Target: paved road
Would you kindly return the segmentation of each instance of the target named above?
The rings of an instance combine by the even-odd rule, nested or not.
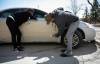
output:
[[[22,52],[12,51],[11,45],[4,45],[0,46],[0,52],[1,50],[0,55],[0,64],[90,64],[92,61],[92,64],[96,64],[100,62],[100,61],[97,60],[100,59],[100,51],[99,46],[94,45],[96,44],[88,43],[84,43],[80,48],[76,49],[73,50],[74,56],[72,57],[66,57],[64,58],[59,56],[60,52],[61,54],[60,50],[64,48],[60,45],[56,44],[38,44],[24,45],[25,47],[25,51]]]
[[[96,32],[96,36],[95,40],[100,44],[100,27],[95,27]]]
[[[12,51],[12,49],[11,45],[0,45],[0,52],[1,50],[0,55],[0,64],[100,64],[100,46],[96,44],[84,42],[84,44],[82,44],[80,48],[76,49],[73,49],[73,53],[75,55],[72,57],[66,57],[64,58],[59,56],[59,54],[61,54],[60,50],[64,48],[60,45],[58,44],[30,44],[24,45],[25,47],[25,51],[22,52]],[[99,39],[99,36],[97,35],[100,35],[99,31],[97,31],[96,39]]]

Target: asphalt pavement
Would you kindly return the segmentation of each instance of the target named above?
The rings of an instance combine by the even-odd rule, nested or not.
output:
[[[61,51],[64,47],[58,44],[53,44],[55,43],[49,44],[26,44],[22,45],[25,47],[25,50],[20,52],[16,51],[13,51],[12,49],[12,45],[8,44],[10,45],[0,45],[0,64],[100,64],[100,45],[98,44],[99,42],[99,38],[100,32],[98,27],[95,27],[96,31],[97,29],[96,35],[96,39],[97,41],[93,43],[83,42],[79,48],[77,49],[73,49],[73,52],[74,56],[70,57],[60,57]]]
[[[74,56],[70,57],[60,57],[61,51],[59,51],[63,49],[63,47],[61,45],[57,44],[26,44],[24,45],[25,49],[24,51],[20,52],[16,51],[12,51],[12,46],[10,45],[1,45],[0,48],[0,52],[1,50],[0,55],[0,64],[88,64],[89,62],[93,62],[95,64],[97,64],[94,62],[97,62],[99,63],[100,61],[98,62],[97,60],[99,59],[100,55],[100,49],[95,44],[91,43],[84,42],[84,44],[80,45],[82,46],[77,49],[73,49],[73,52]]]

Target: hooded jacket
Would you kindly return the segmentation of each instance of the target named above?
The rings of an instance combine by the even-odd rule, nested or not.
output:
[[[56,10],[52,12],[52,17],[54,18],[54,22],[57,26],[58,28],[58,32],[60,35],[64,33],[64,30],[69,28],[70,24],[79,20],[79,18],[71,13],[60,10]]]

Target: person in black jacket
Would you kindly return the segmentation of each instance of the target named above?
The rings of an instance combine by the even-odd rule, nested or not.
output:
[[[59,8],[50,13],[45,16],[47,17],[45,17],[47,21],[47,25],[48,24],[51,22],[55,23],[56,24],[58,28],[58,32],[52,36],[57,37],[58,37],[63,35],[65,30],[67,30],[67,32],[65,36],[66,37],[68,42],[67,43],[67,47],[63,53],[60,55],[63,57],[72,56],[72,38],[74,33],[78,27],[79,23],[79,18],[71,13],[66,11],[66,12],[62,9],[61,8],[59,10]]]
[[[29,9],[27,11],[17,12],[13,14],[8,16],[6,20],[6,23],[9,29],[11,34],[12,42],[14,50],[23,51],[24,46],[23,48],[22,46],[21,41],[21,39],[22,34],[19,28],[22,24],[26,22],[29,18],[30,17],[33,15],[33,10]]]

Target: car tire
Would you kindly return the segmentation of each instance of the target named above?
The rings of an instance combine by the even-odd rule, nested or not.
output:
[[[74,49],[78,48],[82,42],[83,41],[82,34],[81,32],[77,30],[78,31],[75,31],[73,38],[73,47],[72,45],[73,49]],[[61,43],[63,46],[67,46],[67,38],[65,37],[66,33],[66,31],[61,37]]]

